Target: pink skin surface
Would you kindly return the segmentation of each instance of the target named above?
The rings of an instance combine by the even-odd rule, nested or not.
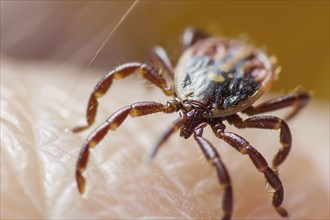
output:
[[[124,81],[115,82],[109,93],[100,100],[99,114],[93,128],[80,134],[73,134],[70,130],[75,126],[85,122],[85,113],[88,97],[98,79],[92,74],[87,74],[78,82],[69,73],[82,71],[72,66],[57,66],[53,64],[19,63],[3,59],[1,66],[1,219],[34,218],[62,219],[77,218],[82,219],[117,218],[167,218],[171,219],[186,218],[218,218],[222,217],[221,202],[222,190],[218,183],[215,171],[206,161],[197,145],[192,138],[185,140],[174,134],[160,151],[153,162],[148,165],[143,162],[144,156],[170,124],[178,115],[157,114],[142,118],[128,119],[116,132],[112,132],[94,149],[85,174],[87,179],[88,193],[81,197],[77,189],[74,176],[76,160],[82,143],[89,133],[109,115],[119,108],[137,101],[158,101],[164,103],[168,100],[158,89],[150,86],[142,80],[134,76]],[[312,100],[309,106],[289,123],[293,138],[293,148],[288,158],[280,168],[280,176],[284,184],[285,196],[283,205],[289,212],[291,219],[329,219],[329,104]],[[205,137],[216,147],[230,174],[234,192],[234,207],[233,218],[248,219],[281,219],[271,205],[270,188],[266,188],[266,184],[263,175],[256,170],[247,156],[243,156],[213,135],[209,128],[205,128]],[[269,163],[280,146],[278,139],[279,132],[253,129],[241,130],[228,126],[228,131],[234,131],[244,137],[265,156]],[[280,116],[284,112],[276,112]]]

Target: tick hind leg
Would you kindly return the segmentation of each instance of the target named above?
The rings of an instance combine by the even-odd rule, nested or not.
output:
[[[163,77],[159,75],[157,70],[152,66],[147,64],[139,63],[128,63],[117,67],[106,75],[98,82],[93,91],[89,99],[86,114],[87,121],[87,125],[83,126],[74,127],[73,132],[79,132],[84,130],[90,127],[94,123],[97,111],[98,103],[97,99],[103,96],[108,90],[112,84],[113,80],[115,79],[119,80],[124,78],[136,72],[137,72],[143,77],[158,87],[163,90],[166,95],[172,95],[173,93],[171,88],[167,85],[166,81]]]
[[[183,34],[182,38],[182,42],[184,49],[186,49],[191,46],[197,42],[201,40],[210,37],[208,36],[210,35],[203,31],[193,27],[190,27],[186,28]]]
[[[260,104],[255,107],[251,106],[246,109],[242,112],[250,116],[263,113],[277,110],[288,107],[293,106],[293,110],[283,119],[288,120],[289,120],[295,116],[303,107],[305,107],[310,100],[311,96],[308,92],[298,92],[281,97],[270,100]]]
[[[224,212],[224,214],[222,218],[223,220],[227,220],[231,219],[232,212],[233,206],[233,196],[231,183],[230,178],[226,169],[218,153],[214,147],[209,141],[202,137],[203,130],[204,124],[203,124],[196,128],[194,133],[194,137],[196,141],[199,145],[203,153],[206,158],[216,169],[220,183],[224,188],[225,189],[222,202],[222,208]]]
[[[270,186],[274,189],[273,200],[272,198],[272,203],[277,212],[283,217],[287,217],[288,215],[287,211],[281,206],[284,198],[284,192],[281,180],[279,178],[275,172],[269,167],[267,162],[261,154],[254,148],[243,138],[236,134],[231,132],[225,132],[223,129],[223,124],[218,123],[211,126],[216,136],[228,143],[231,146],[241,153],[245,155],[247,154],[250,158],[257,169],[264,174],[265,177]]]
[[[176,110],[171,103],[164,105],[160,103],[154,102],[139,102],[126,107],[122,108],[114,113],[102,124],[92,133],[88,137],[84,143],[80,152],[77,163],[76,168],[76,179],[78,187],[80,193],[83,194],[85,190],[85,179],[82,174],[86,168],[89,156],[90,147],[91,148],[95,147],[105,136],[109,130],[116,130],[124,121],[128,115],[132,117],[137,117],[159,112],[163,112],[168,113],[174,112]]]
[[[272,166],[274,170],[277,170],[278,166],[285,160],[289,153],[291,148],[292,143],[292,139],[290,130],[288,126],[285,121],[277,117],[264,115],[256,116],[251,117],[245,120],[243,120],[237,115],[232,115],[225,118],[229,121],[228,122],[234,125],[239,128],[250,128],[273,129],[280,129],[280,142],[282,146],[278,152],[275,156],[273,160]]]
[[[173,82],[174,78],[174,69],[171,61],[167,53],[163,48],[159,46],[155,46],[149,53],[146,58],[147,62],[150,62],[152,66],[153,66],[156,68],[161,70],[162,75],[167,75]],[[162,73],[164,72],[165,74]]]

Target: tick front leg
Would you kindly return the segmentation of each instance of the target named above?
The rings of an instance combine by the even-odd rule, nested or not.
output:
[[[311,98],[310,93],[306,92],[300,92],[292,94],[291,94],[281,97],[267,101],[255,107],[252,106],[248,108],[243,111],[242,112],[250,116],[253,115],[273,111],[284,108],[292,106],[293,108],[292,112],[287,115],[287,116],[283,119],[288,120],[294,117],[303,107],[307,105]]]
[[[216,136],[222,139],[226,142],[231,146],[244,155],[248,154],[250,158],[255,166],[259,171],[263,173],[267,181],[274,190],[273,198],[272,203],[277,212],[283,217],[287,217],[288,215],[287,211],[281,206],[284,198],[284,192],[283,187],[281,181],[274,171],[269,167],[267,162],[261,154],[254,148],[243,138],[236,134],[231,132],[226,132],[217,128],[217,126],[211,126]]]
[[[272,166],[274,170],[277,170],[277,167],[285,160],[289,153],[291,148],[292,143],[292,139],[290,130],[288,126],[285,121],[277,117],[273,116],[264,116],[266,115],[254,116],[249,118],[243,121],[238,115],[232,115],[225,118],[232,124],[239,128],[250,128],[273,129],[280,129],[280,142],[282,146],[278,152],[274,157]]]
[[[116,130],[124,121],[128,115],[132,117],[137,117],[159,112],[163,112],[168,113],[175,111],[174,106],[170,103],[164,105],[160,103],[152,102],[139,102],[123,108],[119,110],[114,113],[102,124],[92,133],[88,137],[84,143],[80,152],[77,163],[76,168],[76,179],[79,191],[82,195],[85,191],[85,179],[82,174],[86,168],[89,156],[90,147],[91,148],[95,147],[105,136],[109,130]]]
[[[171,135],[181,128],[181,126],[185,123],[187,118],[185,113],[181,113],[181,117],[175,121],[163,135],[159,140],[157,144],[152,148],[146,158],[146,162],[148,162],[152,160],[156,155],[159,149],[167,140]]]
[[[195,129],[194,136],[195,139],[202,151],[207,160],[215,167],[217,172],[220,184],[224,187],[225,191],[222,202],[222,208],[224,212],[224,216],[221,218],[224,220],[230,220],[231,218],[233,206],[233,195],[230,177],[229,176],[224,164],[223,164],[218,153],[214,147],[209,141],[202,137],[203,129],[205,125],[201,125]]]
[[[158,87],[161,88],[166,95],[172,95],[172,89],[167,84],[164,78],[160,76],[155,68],[150,65],[141,63],[127,63],[119,66],[105,76],[98,82],[93,91],[89,99],[86,115],[87,121],[87,125],[83,126],[74,127],[73,132],[76,133],[82,131],[90,127],[94,123],[97,111],[98,103],[97,99],[103,96],[108,90],[112,84],[113,80],[115,79],[119,80],[124,78],[136,72],[143,77]]]

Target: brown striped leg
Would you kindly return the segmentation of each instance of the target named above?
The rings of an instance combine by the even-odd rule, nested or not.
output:
[[[292,143],[292,139],[290,130],[288,126],[285,121],[277,117],[273,116],[268,116],[264,115],[256,116],[251,117],[243,121],[238,115],[232,115],[225,118],[232,124],[239,128],[250,128],[273,129],[280,129],[280,142],[282,146],[278,152],[275,156],[273,160],[272,166],[274,170],[277,170],[277,167],[285,160],[289,153],[291,148]]]
[[[287,115],[284,119],[287,120],[293,118],[309,101],[311,97],[309,92],[299,92],[297,93],[291,94],[281,97],[267,101],[255,107],[252,106],[248,108],[243,111],[242,112],[250,116],[253,115],[273,111],[287,107],[293,106],[293,111]]]
[[[184,49],[186,49],[194,44],[199,41],[208,37],[209,37],[209,35],[203,31],[195,28],[193,27],[189,27],[187,28],[186,28],[183,34],[182,38],[182,42]]]
[[[93,91],[89,99],[86,115],[87,121],[87,125],[75,127],[72,132],[79,132],[84,130],[90,127],[94,123],[97,111],[98,102],[97,99],[103,96],[107,92],[111,85],[114,79],[122,79],[136,72],[140,75],[148,80],[155,85],[162,89],[166,95],[172,95],[172,89],[167,84],[164,78],[161,77],[156,69],[150,65],[141,63],[128,63],[117,67],[106,75],[98,82]]]
[[[222,218],[224,220],[230,220],[231,218],[233,206],[233,195],[231,183],[230,178],[224,164],[223,164],[218,153],[214,147],[209,141],[202,137],[203,132],[203,128],[207,125],[203,124],[202,124],[196,128],[194,133],[194,137],[196,141],[199,145],[203,153],[206,158],[216,169],[218,176],[220,184],[224,187],[225,191],[222,202],[222,207],[224,214]]]
[[[175,121],[174,122],[169,128],[162,136],[159,140],[157,144],[152,148],[146,157],[146,162],[150,162],[156,155],[159,149],[173,133],[180,129],[182,125],[186,122],[186,118],[187,118],[185,113],[180,113],[181,115],[181,117]]]
[[[176,111],[175,106],[171,103],[168,102],[166,106],[160,103],[154,102],[138,102],[126,107],[122,108],[114,113],[102,124],[92,133],[88,137],[84,143],[80,152],[77,163],[76,168],[76,179],[78,187],[80,193],[83,194],[85,190],[85,179],[82,174],[86,168],[89,156],[89,150],[97,145],[105,136],[109,130],[115,130],[121,125],[128,115],[132,117],[137,117],[159,112],[170,113]]]
[[[174,69],[171,61],[168,55],[165,50],[161,47],[159,46],[155,46],[150,52],[147,56],[146,59],[148,61],[155,67],[164,71],[169,76],[171,80],[174,80]]]
[[[287,217],[288,215],[287,211],[281,206],[284,198],[284,192],[283,187],[281,181],[274,171],[269,167],[267,162],[261,154],[254,148],[243,138],[236,134],[231,132],[226,132],[221,129],[218,129],[217,125],[213,125],[212,128],[216,136],[222,139],[238,151],[243,154],[248,154],[253,163],[258,170],[263,173],[267,181],[274,190],[273,198],[272,203],[278,213],[283,217]]]

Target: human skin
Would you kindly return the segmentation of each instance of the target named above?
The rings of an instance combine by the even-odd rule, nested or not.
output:
[[[82,197],[78,192],[74,176],[76,162],[80,148],[86,137],[109,115],[119,108],[137,101],[157,101],[163,103],[170,99],[144,81],[136,77],[115,83],[106,96],[100,100],[100,105],[96,122],[92,128],[80,134],[73,134],[70,129],[85,122],[85,112],[89,95],[98,79],[90,72],[84,74],[81,81],[69,74],[82,70],[71,66],[57,66],[53,64],[24,63],[2,60],[1,71],[1,219],[31,218],[36,219],[102,219],[144,218],[195,219],[219,219],[222,215],[221,203],[222,189],[218,182],[215,170],[207,163],[193,138],[186,140],[175,134],[165,144],[151,164],[144,164],[144,156],[170,124],[177,118],[178,114],[165,115],[161,113],[139,118],[129,118],[116,132],[110,132],[104,140],[93,149],[85,175],[87,180],[88,193]],[[291,219],[329,219],[329,104],[314,100],[289,123],[293,139],[292,149],[288,158],[280,168],[280,177],[284,185],[285,195],[283,206],[288,210]],[[205,136],[217,149],[230,174],[234,192],[234,219],[281,219],[271,205],[270,188],[266,188],[266,184],[263,174],[257,171],[248,157],[241,154],[214,136],[208,127],[205,131]],[[247,129],[239,130],[227,125],[228,131],[233,131],[244,137],[263,154],[269,163],[279,148],[279,131],[265,131],[258,129]],[[281,110],[277,115],[284,115]],[[271,95],[265,98],[277,96]]]

